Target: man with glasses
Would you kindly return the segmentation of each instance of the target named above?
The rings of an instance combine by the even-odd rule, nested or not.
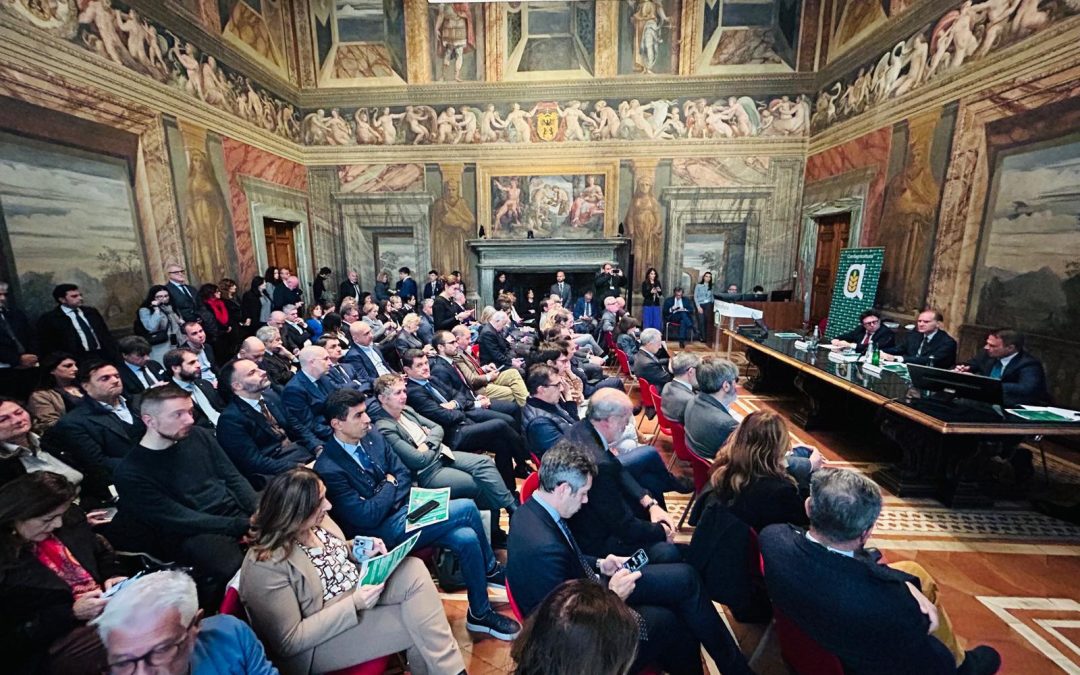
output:
[[[160,571],[130,581],[110,599],[99,617],[92,622],[108,654],[109,672],[113,675],[129,675],[145,672],[167,675],[214,673],[242,673],[248,675],[275,675],[278,671],[268,660],[262,645],[250,627],[231,615],[218,615],[204,619],[198,607],[196,586],[192,578],[180,571]]]
[[[880,313],[872,308],[861,313],[859,326],[848,332],[843,334],[832,340],[831,345],[842,348],[852,348],[858,353],[864,353],[871,342],[881,350],[893,346],[895,336],[892,330],[882,324]]]
[[[194,287],[188,284],[184,267],[175,263],[171,263],[165,266],[168,279],[166,286],[170,297],[170,305],[182,318],[186,322],[192,322],[198,320],[196,295],[197,291]]]

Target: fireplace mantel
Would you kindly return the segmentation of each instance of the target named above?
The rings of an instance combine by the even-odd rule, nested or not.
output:
[[[609,238],[603,239],[468,239],[467,244],[478,255],[479,285],[478,294],[482,305],[493,303],[492,290],[496,271],[519,272],[563,269],[569,271],[596,271],[606,262],[620,261],[623,247],[629,244],[629,238]]]

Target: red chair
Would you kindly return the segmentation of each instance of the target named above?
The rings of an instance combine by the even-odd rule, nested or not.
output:
[[[676,457],[691,464],[695,492],[686,506],[677,527],[681,529],[697,497],[706,485],[711,467],[711,463],[690,450],[686,444],[685,435],[685,427],[681,424],[669,420],[673,449]]]
[[[844,675],[844,669],[838,657],[825,649],[804,632],[801,628],[774,606],[773,611],[773,623],[779,643],[782,657],[786,664],[798,675]]]
[[[520,503],[524,505],[539,486],[539,472],[533,472],[525,479],[520,491]]]
[[[606,351],[610,352],[618,347],[611,331],[605,331],[601,333],[602,341],[602,345]]]
[[[540,457],[534,453],[530,451],[530,457],[534,463],[537,470],[539,469],[541,462]]]
[[[505,582],[505,589],[509,605],[515,618],[519,623],[523,623],[525,619],[513,597],[508,578]]]
[[[656,387],[651,384],[647,384],[650,388],[650,395],[653,401],[657,416],[657,422],[659,430],[670,437],[672,436],[672,432],[671,428],[672,422],[662,413],[662,398]]]
[[[614,351],[619,368],[619,375],[625,379],[629,387],[639,387],[636,379],[632,372],[628,356],[624,351],[616,347]]]
[[[651,387],[647,381],[640,377],[637,378],[638,389],[640,397],[640,401],[642,408],[641,416],[638,420],[636,427],[640,432],[641,423],[648,417],[645,413],[646,408],[654,407],[654,404],[651,393]]]

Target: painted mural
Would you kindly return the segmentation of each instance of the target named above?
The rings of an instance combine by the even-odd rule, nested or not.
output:
[[[574,2],[527,2],[507,3],[504,31],[507,45],[506,71],[509,75],[538,73],[546,71],[558,72],[566,76],[590,76],[593,72],[596,43],[596,0],[578,0]]]
[[[945,13],[934,23],[896,44],[872,63],[864,65],[844,79],[831,84],[818,94],[811,120],[812,130],[819,131],[877,106],[889,99],[898,97],[958,70],[966,63],[978,60],[995,51],[1040,32],[1063,18],[1080,14],[1080,3],[1076,0],[988,0],[977,3],[966,0],[958,7]]]
[[[345,86],[375,80],[381,83],[404,84],[406,76],[405,17],[403,0],[323,0],[311,4],[313,31],[320,72],[319,83],[326,86]]]
[[[1062,138],[1013,149],[1000,155],[993,171],[991,192],[984,220],[981,257],[973,282],[971,315],[975,323],[986,326],[1010,326],[1029,333],[1072,340],[1080,333],[1080,172],[1080,132]]]
[[[593,102],[575,100],[565,103],[545,101],[528,104],[515,103],[498,107],[494,104],[471,104],[445,107],[441,112],[427,105],[412,105],[403,107],[317,110],[305,115],[301,124],[303,143],[310,145],[451,145],[485,143],[521,143],[621,140],[663,141],[677,139],[709,140],[763,136],[801,136],[807,133],[810,104],[802,95],[757,99],[745,96],[723,98],[710,103],[706,99],[658,100],[642,103],[636,99],[609,105],[604,99]]]
[[[219,0],[218,5],[222,29],[221,34],[228,42],[284,78],[288,78],[288,65],[286,55],[285,33],[288,22],[284,0]]]
[[[474,81],[483,79],[484,36],[481,5],[475,3],[449,2],[431,5],[429,21],[431,26],[432,62],[432,80],[446,82]]]
[[[385,234],[372,234],[375,270],[388,271],[393,278],[395,271],[404,266],[414,270],[419,268],[416,258],[415,243],[411,233]]]
[[[535,237],[587,238],[603,236],[607,204],[605,196],[605,175],[573,175],[494,176],[490,178],[492,215],[487,233],[490,238],[518,238]]]
[[[798,45],[802,0],[781,0],[774,2],[704,0],[698,4],[701,52],[697,56],[696,73],[755,72],[789,72],[793,69]]]
[[[629,0],[620,4],[620,31],[624,37],[619,43],[619,74],[673,74],[678,72],[680,45],[680,28],[681,0]]]
[[[138,235],[133,196],[126,161],[74,151],[66,148],[0,135],[0,221],[5,226],[4,238],[10,244],[9,261],[14,267],[12,274],[23,307],[32,318],[56,306],[51,297],[52,288],[59,283],[76,283],[82,291],[87,304],[97,308],[112,328],[129,328],[147,281]]]
[[[299,140],[299,118],[293,106],[247,78],[233,71],[164,27],[142,18],[135,9],[113,0],[58,0],[46,3],[21,1],[0,3],[0,14],[17,18],[70,41],[117,65],[176,88],[209,105],[234,115],[255,126],[293,140]]]
[[[365,164],[343,165],[338,167],[339,191],[346,194],[353,193],[398,192],[420,191],[424,190],[424,169],[423,164]]]
[[[875,30],[886,23],[888,19],[886,0],[833,0],[832,17],[833,22],[829,45],[828,59],[832,60]]]

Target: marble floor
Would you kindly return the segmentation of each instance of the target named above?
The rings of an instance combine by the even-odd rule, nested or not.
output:
[[[888,560],[916,560],[936,577],[945,604],[957,632],[967,645],[988,644],[998,649],[1003,659],[1002,674],[1080,673],[1080,526],[1038,513],[1027,499],[1000,500],[989,510],[951,510],[933,500],[902,499],[886,494],[885,507],[871,543],[883,550]],[[443,595],[444,605],[462,649],[471,675],[512,672],[509,643],[470,635],[464,628],[465,600],[463,593]],[[883,460],[861,447],[860,439],[841,433],[809,433],[792,426],[793,438],[819,447],[831,463],[870,472]],[[1059,452],[1048,455],[1048,475],[1044,478],[1041,469],[1034,480],[1034,492],[1080,494],[1080,456]],[[769,633],[753,665],[756,672],[772,675],[788,672]],[[789,413],[791,401],[750,395],[743,391],[736,408],[743,414],[765,407]],[[765,632],[760,627],[728,623],[746,655],[754,653]],[[669,509],[679,516],[686,503],[686,496],[669,495]],[[498,610],[509,614],[504,595],[492,591],[492,600]],[[662,435],[654,442],[666,456],[670,451],[670,440]],[[646,420],[642,430],[651,434],[655,424]],[[680,540],[689,541],[690,529],[679,534]],[[705,658],[711,672],[720,672]]]

